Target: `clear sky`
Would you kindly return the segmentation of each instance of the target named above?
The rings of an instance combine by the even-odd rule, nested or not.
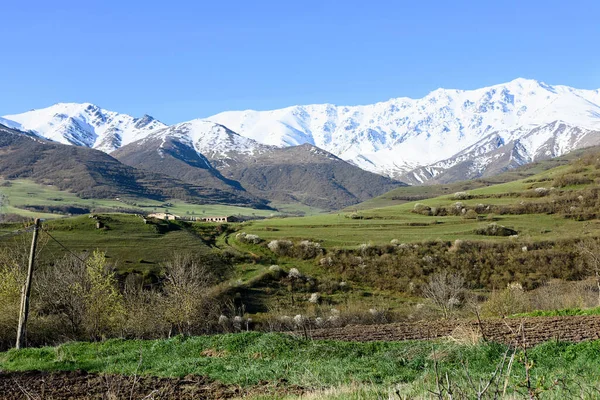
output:
[[[117,1],[5,0],[0,5],[0,115],[20,112],[61,102],[92,102],[102,107],[138,116],[147,113],[169,124],[234,109],[268,109],[308,103],[365,104],[402,96],[421,97],[438,87],[469,89],[505,82],[520,77],[590,89],[600,89],[600,1],[594,0],[410,1],[346,0],[260,1],[215,0],[211,1]]]

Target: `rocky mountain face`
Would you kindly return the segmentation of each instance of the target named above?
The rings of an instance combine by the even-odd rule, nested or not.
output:
[[[86,103],[81,104],[73,103],[60,103],[47,108],[34,110],[20,114],[5,116],[2,124],[20,130],[33,132],[46,139],[65,144],[94,148],[109,153],[120,147],[145,136],[157,129],[164,128],[164,124],[147,115],[140,118],[135,118],[128,115],[106,110],[92,104]]]
[[[470,168],[464,170],[475,177],[489,173],[488,166],[495,170],[500,167],[489,160],[502,154],[517,163],[525,163],[562,154],[584,146],[600,143],[600,90],[580,90],[564,86],[551,86],[534,80],[518,79],[508,83],[475,90],[455,90],[439,89],[420,99],[398,98],[376,104],[360,106],[336,106],[327,104],[290,107],[271,111],[229,111],[207,118],[261,143],[283,147],[309,143],[332,153],[364,169],[417,184],[434,180],[441,173],[466,161],[472,162]],[[466,179],[467,175],[455,178]],[[505,163],[506,168],[513,164]]]
[[[402,184],[389,178],[365,171],[311,145],[305,145],[283,148],[261,144],[239,135],[223,126],[202,120],[195,120],[158,130],[145,138],[127,145],[111,154],[124,163],[135,167],[169,175],[192,184],[203,182],[219,187],[225,184],[247,191],[258,198],[265,198],[278,203],[299,203],[326,210],[339,209],[384,193]]]
[[[200,181],[193,183],[185,182],[168,175],[131,167],[120,162],[112,156],[100,151],[78,146],[71,146],[42,139],[36,136],[0,125],[0,176],[6,179],[30,179],[42,184],[54,185],[60,189],[71,191],[84,198],[142,197],[163,200],[175,198],[195,203],[210,204],[226,204],[260,208],[266,208],[266,201],[246,193],[243,189],[225,184],[218,186],[212,182]]]

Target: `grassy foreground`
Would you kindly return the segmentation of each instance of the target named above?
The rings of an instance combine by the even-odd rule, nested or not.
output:
[[[305,340],[282,334],[255,333],[245,333],[148,341],[134,340],[111,340],[99,343],[73,343],[57,346],[0,353],[0,370],[9,371],[43,370],[52,371],[84,370],[90,372],[176,377],[182,377],[191,374],[206,376],[223,383],[248,387],[263,381],[276,382],[285,380],[286,384],[298,385],[315,392],[336,388],[316,398],[368,398],[372,395],[393,390],[409,399],[428,394],[427,390],[436,390],[436,367],[439,375],[468,391],[468,378],[478,383],[489,381],[507,353],[507,347],[499,344],[485,343],[467,345],[447,340],[440,341],[384,342],[360,343]],[[532,389],[546,398],[557,398],[573,392],[580,394],[599,394],[597,388],[600,377],[600,341],[575,344],[549,342],[528,350]],[[517,351],[509,374],[501,374],[501,386],[507,385],[507,393],[526,393],[526,377],[524,353]],[[504,371],[510,359],[505,358]]]

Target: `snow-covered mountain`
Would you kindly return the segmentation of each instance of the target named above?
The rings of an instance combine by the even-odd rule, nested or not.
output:
[[[555,137],[556,130],[540,128],[558,121],[566,126],[591,131],[600,143],[600,90],[580,90],[565,86],[552,86],[533,80],[517,79],[508,83],[475,90],[437,89],[421,99],[398,98],[376,104],[360,106],[335,106],[329,104],[298,106],[269,111],[228,111],[207,118],[261,143],[278,146],[288,146],[309,143],[324,149],[367,170],[395,177],[406,177],[413,170],[435,165],[442,161],[452,159],[472,146],[480,148],[474,154],[482,155],[512,141],[527,137],[523,162],[532,161],[543,154],[549,156],[562,154],[580,146],[580,140],[561,131],[561,137]],[[553,151],[541,151],[550,141],[556,143]],[[413,174],[414,183],[428,180],[426,174],[420,177]],[[495,135],[496,140],[488,141],[491,134]],[[529,134],[537,129],[538,135]]]
[[[140,144],[147,140],[151,140],[160,138],[163,142],[168,139],[175,139],[187,145],[192,148],[198,153],[211,159],[227,160],[242,154],[247,155],[252,155],[257,153],[266,151],[273,146],[264,145],[236,133],[226,127],[207,120],[198,119],[177,124],[154,131],[141,140]]]
[[[259,143],[236,133],[221,125],[203,120],[194,120],[157,130],[144,138],[126,145],[111,153],[113,157],[130,166],[168,175],[190,184],[203,184],[225,189],[243,191],[246,196],[253,195],[258,199],[266,199],[280,203],[299,203],[326,210],[336,210],[358,203],[387,192],[403,184],[392,179],[363,170],[325,151],[308,144],[283,148]]]
[[[33,132],[44,138],[61,143],[94,148],[106,152],[110,152],[124,145],[144,137],[155,130],[167,126],[147,115],[137,119],[128,115],[102,109],[95,105],[88,103],[59,103],[50,107],[33,110],[19,114],[4,116],[5,124],[0,119],[0,123],[16,129]]]
[[[199,155],[224,164],[229,159],[266,151],[272,146],[281,148],[305,144],[313,145],[366,170],[414,183],[463,179],[484,175],[536,160],[560,155],[580,147],[600,144],[600,90],[582,90],[564,86],[553,86],[530,79],[517,79],[507,83],[474,90],[437,89],[421,99],[397,98],[371,105],[353,106],[338,106],[327,104],[296,106],[270,111],[227,111],[202,120],[193,120],[168,127],[149,116],[138,118],[105,110],[91,104],[58,104],[47,108],[3,117],[0,124],[32,132],[42,137],[64,143],[96,148],[111,153],[124,146],[148,138],[171,137],[191,145]]]

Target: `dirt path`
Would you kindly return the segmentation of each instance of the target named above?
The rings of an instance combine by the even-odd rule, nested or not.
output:
[[[281,382],[270,383],[265,382],[251,388],[244,388],[234,385],[226,385],[198,376],[190,376],[182,378],[133,377],[118,375],[110,375],[90,374],[81,371],[69,372],[50,372],[31,371],[27,372],[0,372],[0,400],[33,399],[47,400],[52,399],[151,399],[155,400],[162,399],[227,399],[243,397],[250,395],[273,393],[300,394],[304,392],[301,388]]]
[[[526,343],[531,346],[550,340],[558,340],[573,342],[600,339],[600,316],[570,316],[568,317],[539,317],[486,320],[482,322],[484,334],[488,339],[504,343],[514,342],[515,334],[523,322]],[[474,321],[421,321],[413,323],[397,323],[381,325],[351,326],[340,328],[323,329],[315,330],[310,333],[313,339],[320,339],[354,341],[393,341],[430,339],[451,336],[456,327],[465,326],[478,330],[478,324]]]

